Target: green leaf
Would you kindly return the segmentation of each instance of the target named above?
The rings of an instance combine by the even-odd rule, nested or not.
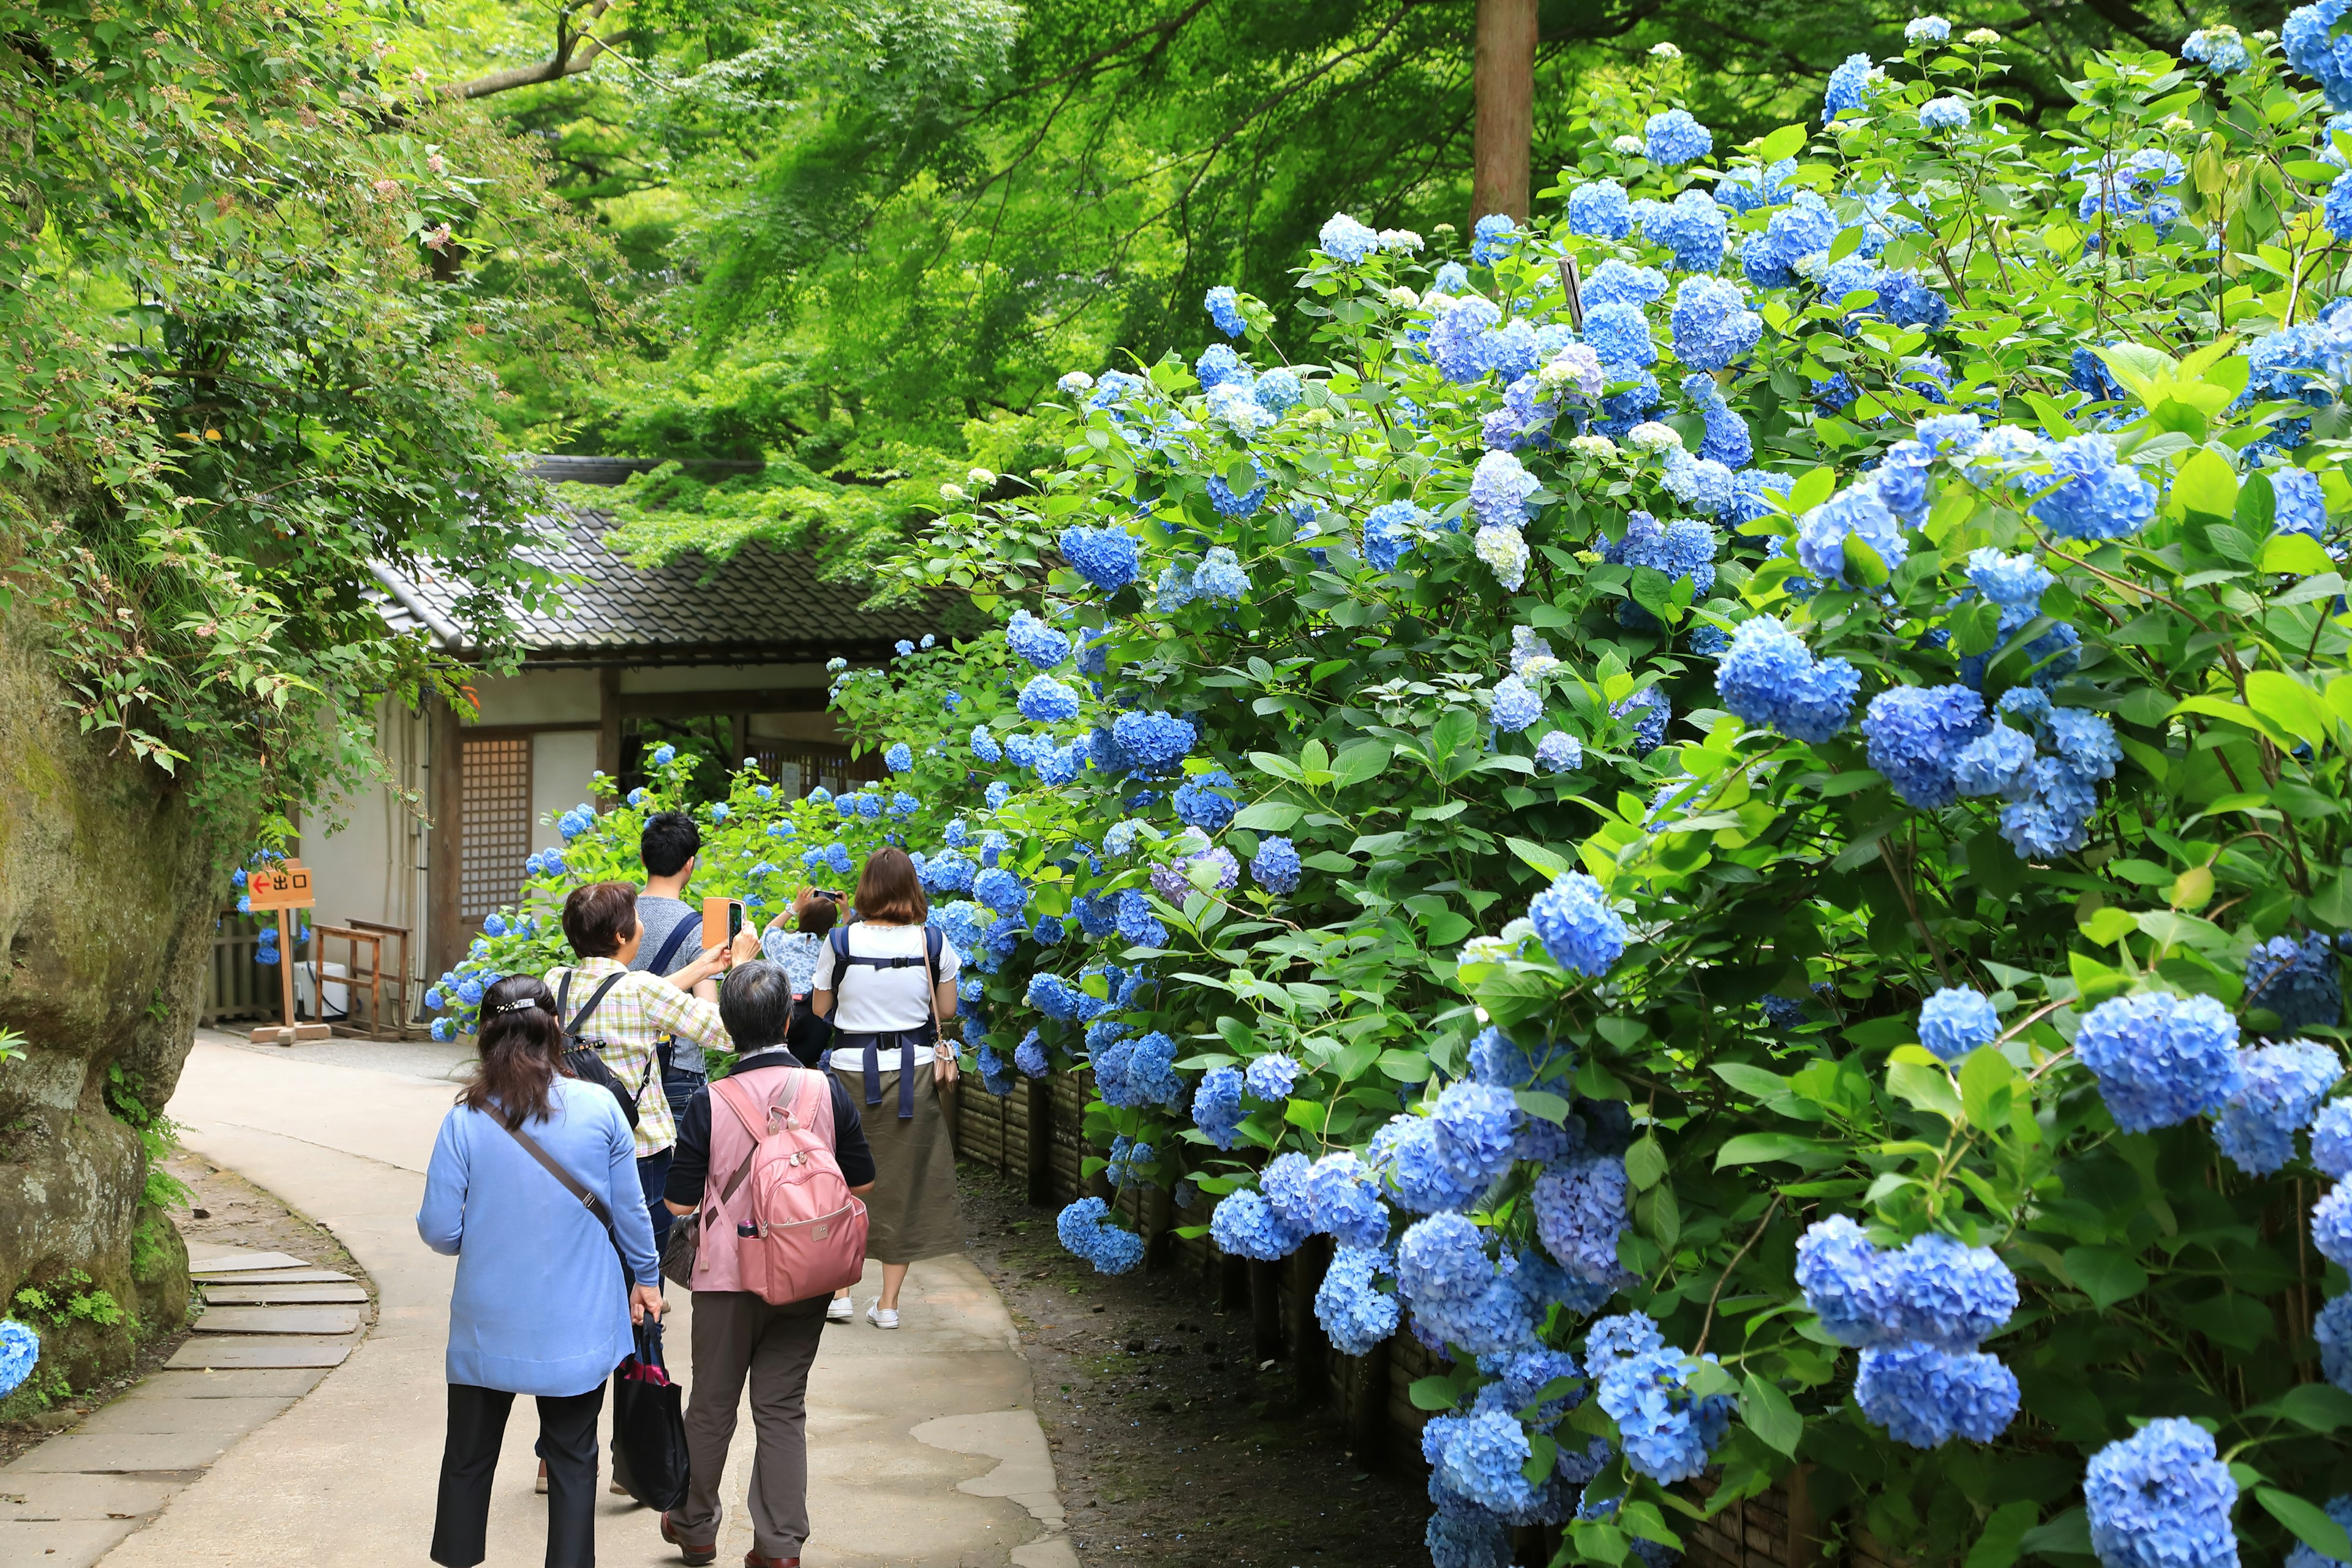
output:
[[[1377,741],[1357,742],[1342,748],[1331,764],[1336,779],[1336,787],[1343,788],[1376,778],[1391,761],[1392,750],[1388,744]]]
[[[1234,817],[1233,826],[1250,830],[1280,832],[1294,826],[1305,811],[1302,806],[1287,802],[1267,800],[1255,803],[1244,808]]]
[[[1549,1091],[1531,1089],[1520,1089],[1514,1092],[1515,1100],[1522,1110],[1532,1115],[1558,1125],[1563,1125],[1571,1110],[1570,1101],[1561,1096]]]
[[[2013,1500],[1996,1507],[1967,1556],[1961,1568],[2009,1568],[2018,1559],[2025,1534],[2034,1526],[2040,1510],[2037,1504],[2028,1500]]]
[[[1886,1078],[1889,1092],[1916,1108],[1944,1117],[1947,1121],[1958,1123],[1965,1119],[1962,1100],[1953,1084],[1950,1075],[1943,1067],[1911,1061],[1892,1061],[1888,1066]]]
[[[1787,1079],[1766,1069],[1744,1063],[1713,1063],[1711,1070],[1735,1089],[1753,1099],[1768,1100],[1788,1091],[1790,1087]]]
[[[2327,1383],[2311,1383],[2297,1385],[2280,1397],[2247,1412],[2251,1415],[2273,1414],[2316,1432],[2330,1433],[2352,1426],[2352,1394]]]
[[[2319,1507],[2297,1496],[2274,1488],[2262,1487],[2255,1489],[2255,1499],[2271,1515],[2322,1557],[2339,1562],[2352,1562],[2352,1537]]]
[[[2093,1556],[2087,1514],[2082,1507],[2076,1507],[2063,1512],[2046,1523],[2026,1531],[2018,1543],[2021,1553],[2053,1556],[2089,1558]]]
[[[2101,1311],[2146,1289],[2149,1278],[2130,1252],[2122,1247],[2100,1246],[2076,1246],[2066,1249],[2062,1257],[2068,1277],[2075,1286],[2090,1297],[2095,1308]]]
[[[1715,1168],[1718,1170],[1731,1165],[1786,1162],[1809,1171],[1829,1170],[1845,1163],[1845,1152],[1836,1147],[1788,1133],[1759,1132],[1738,1135],[1727,1141],[1717,1151]]]
[[[1426,1083],[1432,1073],[1428,1057],[1423,1053],[1398,1049],[1390,1049],[1382,1053],[1377,1062],[1380,1070],[1392,1080],[1401,1084]]]
[[[2319,695],[2294,677],[2281,671],[2265,669],[2249,672],[2244,679],[2248,705],[2283,729],[2317,748],[2326,743],[2332,729],[2330,712]]]
[[[1749,1429],[1774,1450],[1793,1458],[1803,1434],[1803,1420],[1784,1391],[1776,1384],[1751,1372],[1746,1375],[1738,1400],[1743,1420]]]
[[[1430,732],[1428,751],[1442,774],[1443,764],[1465,745],[1471,742],[1477,731],[1477,722],[1467,710],[1456,709],[1448,712],[1438,721]]]
[[[2209,448],[2200,448],[2180,466],[2170,492],[2186,510],[2225,519],[2234,516],[2238,497],[2238,481],[2229,461]],[[2095,351],[2114,363],[2115,351]]]
[[[2272,534],[2264,542],[2259,553],[2259,565],[2262,572],[2308,576],[2336,571],[2336,565],[2317,541],[2302,532],[2288,531]]]
[[[1409,1398],[1415,1408],[1430,1411],[1444,1411],[1453,1409],[1458,1397],[1454,1381],[1449,1376],[1433,1376],[1422,1377],[1412,1384],[1409,1390]]]
[[[2007,1129],[2017,1075],[2016,1070],[1997,1047],[1988,1045],[1973,1052],[1962,1064],[1958,1073],[1962,1104],[1969,1123],[1979,1130],[1999,1134]]]
[[[1654,1134],[1646,1134],[1628,1148],[1622,1159],[1627,1180],[1635,1190],[1648,1189],[1664,1176],[1667,1169],[1667,1159]]]
[[[1782,126],[1765,137],[1759,147],[1758,155],[1762,162],[1769,163],[1790,158],[1803,149],[1810,134],[1810,127],[1802,123]]]
[[[1576,868],[1576,861],[1539,845],[1517,837],[1506,837],[1505,843],[1522,861],[1532,868],[1549,877],[1556,878]]]
[[[2097,945],[2111,945],[2138,930],[2138,923],[2134,912],[2107,904],[2098,909],[2088,917],[2078,921],[2081,930],[2089,940]]]

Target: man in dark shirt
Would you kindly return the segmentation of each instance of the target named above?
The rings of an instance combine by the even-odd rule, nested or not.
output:
[[[746,1568],[782,1568],[797,1561],[807,1536],[805,1389],[831,1293],[775,1306],[750,1291],[697,1290],[693,1298],[691,1393],[685,1423],[692,1478],[685,1504],[661,1517],[660,1531],[688,1564],[710,1563],[716,1555],[724,1465],[747,1375],[759,1441],[748,1499],[755,1541]],[[790,978],[780,965],[756,960],[735,966],[719,992],[719,1009],[738,1052],[731,1074],[801,1066],[783,1042],[793,1011]],[[678,1122],[677,1146],[663,1194],[672,1215],[694,1216],[709,1184],[712,1130],[711,1090],[697,1089]],[[836,1076],[827,1073],[836,1161],[853,1195],[871,1192],[877,1171],[856,1108]],[[732,1246],[728,1235],[703,1237],[702,1245]]]

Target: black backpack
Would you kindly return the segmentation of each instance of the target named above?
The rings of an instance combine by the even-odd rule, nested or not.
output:
[[[567,972],[558,993],[556,1012],[567,1043],[562,1063],[573,1078],[604,1088],[614,1096],[633,1132],[639,1123],[639,1101],[646,1089],[642,1084],[634,1094],[600,1058],[582,1032],[584,1024],[604,997],[629,972],[606,976],[579,1012],[568,1023],[562,1022],[572,981],[577,971]],[[649,1085],[659,1068],[649,1067],[646,1081]]]

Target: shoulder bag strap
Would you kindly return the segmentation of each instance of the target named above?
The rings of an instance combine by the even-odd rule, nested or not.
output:
[[[607,976],[602,981],[576,1016],[562,1026],[564,1034],[577,1038],[587,1019],[609,993],[630,972],[624,970]],[[567,974],[565,989],[568,993],[571,975]],[[559,996],[559,1021],[563,999]]]
[[[625,1292],[634,1282],[628,1262],[618,1239],[615,1226],[606,1206],[519,1125],[509,1125],[501,1116],[492,1119],[564,1187],[602,1226],[620,1261]]]
[[[651,962],[648,971],[657,976],[666,976],[671,961],[691,928],[697,924],[696,919],[690,911],[688,917],[677,921]]]

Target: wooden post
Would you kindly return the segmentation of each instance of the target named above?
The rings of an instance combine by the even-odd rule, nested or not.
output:
[[[1477,0],[1474,57],[1474,124],[1472,221],[1500,212],[1523,221],[1530,213],[1530,166],[1532,154],[1534,62],[1538,38],[1538,0]]]
[[[1356,1402],[1347,1413],[1348,1442],[1359,1466],[1368,1471],[1378,1470],[1387,1463],[1389,1441],[1389,1387],[1391,1373],[1389,1341],[1383,1340],[1360,1358],[1356,1358],[1360,1377]]]
[[[1055,1116],[1052,1080],[1050,1075],[1027,1081],[1026,1176],[1027,1200],[1033,1205],[1045,1207],[1053,1205],[1051,1158]]]
[[[1248,1304],[1251,1293],[1248,1260],[1228,1254],[1213,1251],[1218,1268],[1217,1288],[1217,1309],[1222,1313],[1240,1310]]]
[[[436,700],[431,714],[427,766],[431,834],[428,849],[428,886],[426,949],[431,974],[451,970],[464,952],[467,940],[460,917],[462,801],[463,797],[462,729],[456,710],[445,701]]]
[[[1291,1259],[1292,1289],[1288,1327],[1296,1394],[1301,1409],[1319,1408],[1328,1402],[1331,1390],[1331,1367],[1329,1341],[1314,1311],[1314,1300],[1329,1263],[1332,1247],[1329,1237],[1315,1237],[1303,1244]]]
[[[620,770],[622,735],[621,690],[621,671],[615,667],[598,670],[599,720],[596,769],[617,781]]]
[[[281,1020],[286,1035],[286,1043],[291,1043],[297,1025],[293,955],[294,937],[290,910],[281,907],[276,912],[278,937],[281,1007]],[[321,980],[319,990],[323,991],[322,972],[314,976]],[[320,994],[320,1012],[323,1016],[323,998]]]
[[[1787,1539],[1784,1559],[1785,1568],[1815,1568],[1822,1552],[1815,1514],[1809,1490],[1808,1478],[1811,1465],[1800,1463],[1792,1467],[1784,1482],[1787,1503]]]
[[[1248,1289],[1252,1313],[1255,1358],[1259,1362],[1281,1359],[1285,1352],[1283,1313],[1279,1296],[1283,1269],[1278,1264],[1250,1259],[1247,1264]]]

